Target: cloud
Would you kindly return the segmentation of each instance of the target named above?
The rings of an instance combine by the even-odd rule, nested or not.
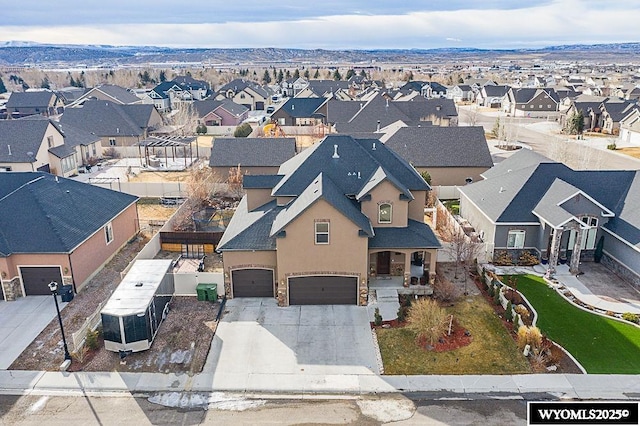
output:
[[[363,0],[354,2],[360,14],[344,14],[336,1],[331,0],[327,3],[336,8],[321,7],[323,11],[334,10],[333,14],[290,20],[272,19],[260,21],[251,21],[238,14],[235,21],[182,23],[116,23],[97,25],[61,25],[53,27],[40,25],[22,26],[0,26],[1,41],[22,40],[52,43],[83,44],[150,45],[181,47],[273,47],[343,49],[404,48],[432,48],[452,46],[460,47],[463,39],[470,45],[463,47],[498,48],[539,47],[554,44],[638,41],[637,23],[640,19],[640,4],[624,0],[608,3],[606,8],[600,8],[601,3],[576,0],[557,0],[523,8],[436,10],[398,13],[367,14],[372,11]],[[283,18],[287,11],[276,6],[271,6]],[[504,7],[513,2],[490,2]],[[298,2],[287,1],[293,8]],[[444,35],[455,33],[455,38]]]

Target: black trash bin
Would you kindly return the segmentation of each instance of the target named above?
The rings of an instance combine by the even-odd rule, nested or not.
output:
[[[61,297],[61,301],[64,302],[69,302],[73,300],[74,296],[73,289],[72,285],[62,285],[59,293]]]

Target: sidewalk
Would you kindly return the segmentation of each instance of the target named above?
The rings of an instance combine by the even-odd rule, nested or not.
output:
[[[246,378],[221,372],[190,376],[184,375],[149,373],[83,372],[71,373],[1,370],[0,375],[0,394],[67,394],[113,396],[124,393],[131,394],[144,394],[154,392],[225,392],[242,393],[248,396],[269,393],[301,397],[317,395],[345,394],[352,395],[387,393],[407,393],[411,392],[442,393],[442,397],[469,399],[480,397],[522,399],[584,399],[635,400],[640,399],[640,382],[637,375],[570,375],[540,374],[504,376],[492,375],[473,375],[455,376],[451,375],[417,376],[335,375],[323,375],[249,374]]]

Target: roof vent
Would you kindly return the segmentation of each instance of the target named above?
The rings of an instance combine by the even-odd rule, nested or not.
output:
[[[361,172],[358,172],[357,175],[358,175],[358,179],[361,179]]]
[[[336,144],[334,144],[334,152],[332,158],[334,159],[336,159],[340,158],[338,152],[338,145]]]
[[[374,150],[375,152],[376,148],[376,144],[374,141],[372,145],[372,150]]]
[[[375,131],[379,132],[380,131],[380,127],[381,123],[379,119],[377,122],[377,130]]]
[[[440,111],[441,110],[441,106],[439,105],[437,105],[436,108],[437,111]]]
[[[12,155],[11,150],[11,148],[9,144],[7,145],[8,149],[8,155]]]
[[[500,187],[499,192],[500,193],[506,192],[505,191],[504,187]]]
[[[141,287],[143,286],[143,282],[139,282],[134,285],[137,287]]]
[[[295,108],[295,104],[292,104],[291,106],[291,110],[294,110]]]

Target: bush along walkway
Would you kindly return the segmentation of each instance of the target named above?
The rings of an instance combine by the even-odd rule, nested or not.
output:
[[[629,323],[593,313],[575,306],[550,287],[543,278],[531,275],[517,276],[517,287],[526,297],[537,311],[538,315],[537,325],[544,334],[564,347],[579,361],[588,373],[631,374],[640,374],[640,328]]]

